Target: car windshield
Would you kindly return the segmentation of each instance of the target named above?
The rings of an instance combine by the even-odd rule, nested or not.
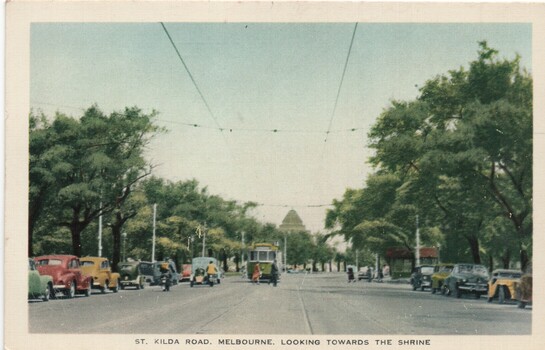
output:
[[[154,273],[153,265],[149,263],[141,263],[140,266],[140,271],[145,274],[151,275],[155,274]]]
[[[43,259],[37,261],[36,264],[40,266],[48,266],[46,265],[52,266],[62,265],[62,260],[58,259]]]
[[[432,266],[423,266],[421,269],[421,273],[426,274],[432,274],[434,271],[434,267]]]
[[[133,265],[127,264],[123,264],[125,265],[120,265],[120,270],[125,271],[131,271],[133,269]]]
[[[521,273],[511,272],[500,272],[498,275],[498,277],[505,278],[521,278]]]
[[[487,270],[484,266],[480,265],[476,265],[474,268],[474,272],[478,274],[484,274],[488,275],[488,271]]]
[[[92,261],[80,261],[80,265],[83,266],[93,266],[94,264],[94,262]]]

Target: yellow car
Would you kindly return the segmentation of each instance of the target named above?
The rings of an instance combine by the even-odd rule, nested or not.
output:
[[[116,293],[118,292],[119,286],[120,274],[111,271],[111,267],[107,258],[99,257],[84,257],[80,259],[80,266],[83,273],[92,277],[92,288],[99,289],[103,294],[109,289]]]
[[[446,278],[451,272],[454,266],[454,264],[444,263],[443,264],[437,265],[436,266],[436,271],[431,277],[431,293],[434,294],[438,291],[444,292],[444,289],[442,287],[443,283]]]
[[[488,283],[488,302],[492,302],[496,297],[501,305],[508,300],[514,299],[516,294],[516,285],[520,280],[522,273],[520,270],[497,269],[492,272],[492,276]]]

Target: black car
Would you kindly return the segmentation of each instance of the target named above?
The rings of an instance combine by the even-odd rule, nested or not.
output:
[[[149,283],[150,286],[155,285],[159,285],[160,283],[161,272],[160,271],[160,263],[158,262],[140,262],[140,270],[144,276],[145,278],[145,282]]]
[[[483,265],[471,264],[456,264],[450,274],[445,280],[442,287],[442,293],[448,295],[452,294],[458,298],[463,294],[473,294],[477,298],[484,294],[488,294],[488,286],[489,274],[487,270]]]
[[[412,287],[413,291],[419,289],[423,291],[426,288],[431,288],[431,281],[432,283],[431,277],[433,273],[438,269],[433,265],[422,265],[414,268],[413,272],[411,275],[410,283]]]
[[[120,285],[123,290],[126,287],[136,287],[136,289],[143,289],[146,280],[143,272],[141,271],[140,266],[143,262],[135,261],[131,261],[129,262],[122,262],[118,264],[118,268],[120,273]]]

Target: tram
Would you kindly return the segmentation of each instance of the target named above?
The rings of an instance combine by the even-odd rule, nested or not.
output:
[[[248,252],[248,261],[246,267],[247,277],[251,280],[254,268],[256,263],[259,262],[261,271],[261,276],[260,280],[270,280],[271,276],[271,269],[272,265],[275,260],[280,274],[281,268],[281,262],[282,258],[281,253],[278,246],[273,244],[267,243],[257,243],[252,246]]]

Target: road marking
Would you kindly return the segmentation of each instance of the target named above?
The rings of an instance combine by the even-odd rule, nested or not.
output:
[[[309,334],[313,334],[313,332],[311,324],[309,320],[307,312],[303,299],[301,295],[301,287],[298,287],[297,292],[298,298],[300,302],[302,309],[303,316],[304,322]],[[304,283],[304,279],[303,277],[303,281]]]

